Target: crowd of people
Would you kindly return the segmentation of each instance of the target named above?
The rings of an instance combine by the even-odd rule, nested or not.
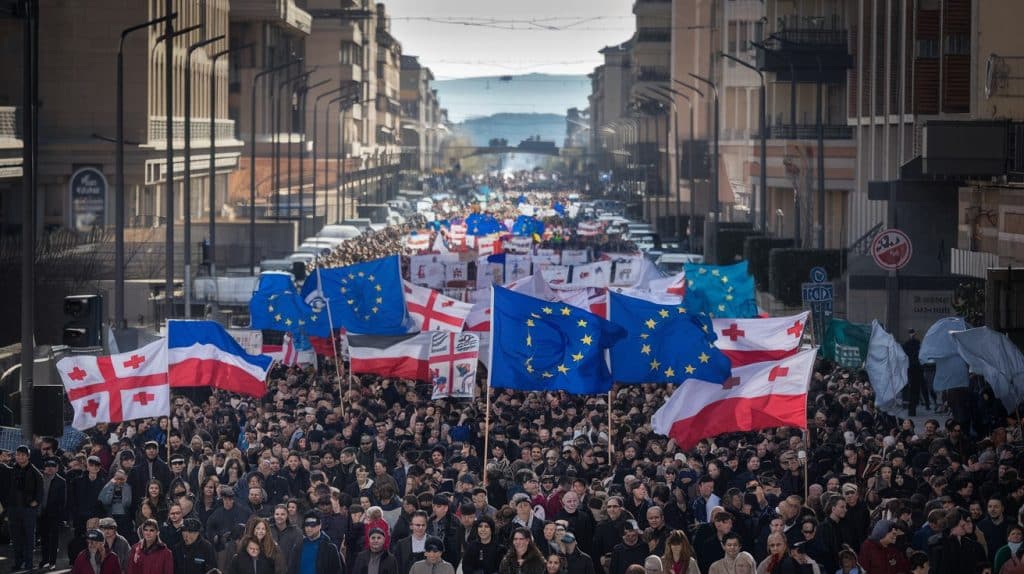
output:
[[[1002,413],[976,421],[970,408],[949,419],[928,419],[923,426],[876,411],[866,373],[819,362],[809,390],[808,430],[781,428],[713,437],[686,451],[651,430],[651,417],[671,393],[667,385],[619,386],[608,396],[578,396],[557,392],[491,391],[489,434],[482,400],[432,400],[430,383],[347,373],[327,357],[315,367],[274,368],[264,397],[257,399],[195,389],[174,396],[170,416],[95,427],[78,447],[63,452],[49,436],[0,456],[0,492],[15,570],[32,568],[38,541],[43,569],[67,558],[74,574],[203,574],[214,571],[244,574],[455,574],[579,574],[897,574],[1024,573],[1024,452],[1018,419]],[[402,230],[385,230],[359,243],[357,250],[329,261],[335,266],[401,251]],[[976,380],[968,392],[980,401],[986,387]]]

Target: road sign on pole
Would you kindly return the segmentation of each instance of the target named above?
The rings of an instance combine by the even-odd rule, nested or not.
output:
[[[909,263],[913,253],[912,245],[908,236],[900,229],[891,228],[882,231],[876,235],[871,244],[870,251],[875,263],[881,268],[888,271],[896,271],[901,269]]]
[[[821,267],[813,267],[810,272],[810,282],[801,283],[801,291],[804,308],[810,309],[815,340],[819,342],[823,339],[826,326],[833,314],[834,286],[832,282],[828,281],[827,271]]]

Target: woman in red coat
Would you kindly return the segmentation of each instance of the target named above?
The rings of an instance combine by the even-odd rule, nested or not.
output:
[[[117,556],[107,550],[102,532],[96,529],[88,530],[86,537],[89,546],[77,555],[70,574],[120,574],[121,571]]]
[[[133,546],[129,554],[125,574],[173,574],[173,561],[172,552],[159,538],[159,525],[155,519],[147,519],[142,526],[142,539]]]

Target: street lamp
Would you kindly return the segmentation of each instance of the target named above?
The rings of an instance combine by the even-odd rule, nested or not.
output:
[[[280,104],[284,87],[306,79],[316,70],[316,65],[309,70],[297,76],[289,78],[279,84],[277,94],[276,102],[273,108],[275,113],[275,136],[278,143],[274,145],[275,159],[275,220],[280,220],[280,178],[281,174],[280,163],[281,155],[280,150],[281,108]],[[288,188],[289,192],[287,209],[289,219],[291,215],[291,143],[294,119],[294,113],[289,113],[289,132],[287,157],[288,163]],[[290,111],[292,111],[292,102],[290,97],[288,105]]]
[[[124,243],[125,227],[125,170],[124,163],[125,149],[124,120],[124,44],[129,34],[176,18],[176,12],[124,29],[121,33],[117,57],[117,84],[116,89],[117,137],[116,152],[117,190],[115,194],[115,323],[117,329],[126,327],[124,303],[125,279],[125,247]]]
[[[325,79],[312,85],[305,85],[301,90],[302,95],[300,117],[302,122],[302,126],[299,161],[299,218],[298,229],[300,238],[304,238],[303,232],[304,212],[304,165],[306,142],[306,126],[305,122],[306,114],[306,104],[308,93],[311,90],[324,85],[332,81],[331,79]],[[314,204],[313,215],[315,219],[315,202],[316,192],[315,185],[313,190]],[[315,176],[316,169],[314,165],[313,171]],[[314,115],[314,126],[316,124]]]
[[[340,124],[339,143],[336,160],[337,166],[335,189],[336,193],[336,222],[344,222],[344,216],[343,204],[345,199],[343,178],[345,173],[344,158],[344,116],[345,108],[350,106],[359,101],[358,94],[346,93],[329,100],[325,106],[328,116],[327,127],[331,128],[330,111],[330,106],[337,102],[342,102],[339,106]],[[329,153],[331,129],[329,128],[325,146],[325,161]],[[327,188],[329,161],[325,162],[324,172],[325,192]],[[327,214],[327,207],[328,197],[325,193],[325,219]]]
[[[719,150],[720,110],[720,100],[717,85],[709,79],[690,72],[691,77],[706,84],[711,88],[714,99],[714,163],[712,167],[712,187],[710,197],[709,219],[706,223],[707,230],[705,234],[704,251],[705,261],[717,265],[717,238],[719,211],[719,165],[720,161]]]
[[[344,90],[347,86],[342,86],[319,94],[314,98],[313,119],[314,117],[313,138],[313,193],[314,217],[316,217],[317,192],[317,177],[318,155],[319,142],[318,135],[318,108],[320,100]],[[325,223],[327,219],[327,197],[325,194]],[[326,193],[327,188],[326,167],[325,168],[325,179],[324,184]],[[328,159],[325,153],[329,150],[325,148],[324,160]],[[329,138],[331,132],[327,131],[327,137]]]
[[[184,85],[184,154],[183,233],[184,293],[185,303],[184,314],[186,319],[191,318],[191,254],[192,250],[191,239],[191,114],[191,66],[192,56],[195,51],[203,47],[224,39],[225,35],[219,35],[192,44],[187,48],[186,55]],[[211,142],[214,134],[210,132]]]
[[[209,104],[210,114],[209,121],[210,125],[209,162],[209,246],[208,256],[210,276],[215,278],[216,228],[216,136],[215,130],[216,106],[216,64],[218,59],[233,52],[245,49],[252,49],[256,44],[250,43],[217,52],[210,57],[211,64],[210,77],[210,95]]]
[[[166,219],[165,242],[165,319],[169,319],[173,315],[174,277],[174,190],[173,167],[173,67],[173,38],[201,29],[201,25],[194,25],[175,32],[168,18],[165,22],[165,33],[156,40],[158,45],[162,40],[165,44],[166,90],[166,132],[165,203]],[[171,13],[171,0],[167,0],[167,13]]]
[[[302,62],[304,58],[298,57],[287,62],[258,73],[253,78],[251,98],[250,153],[250,252],[250,275],[255,275],[256,259],[256,233],[255,210],[256,184],[255,176],[256,162],[256,104],[257,88],[260,78]]]
[[[759,116],[760,142],[760,193],[759,225],[762,233],[768,234],[767,223],[767,218],[766,149],[767,130],[766,121],[766,83],[764,73],[755,66],[751,64],[724,52],[719,52],[720,56],[757,73],[760,80],[760,112]],[[753,209],[751,214],[753,218]]]
[[[686,100],[690,113],[690,123],[689,121],[691,153],[688,154],[690,163],[690,186],[691,198],[690,202],[691,216],[691,224],[693,215],[693,203],[692,199],[693,189],[692,157],[693,135],[693,109],[691,97],[668,86],[654,86],[650,88],[656,94],[666,98],[671,104],[674,117],[674,131],[675,135],[674,144],[676,161],[672,163],[676,169],[675,186],[676,203],[675,226],[675,232],[678,239],[682,239],[681,216],[681,195],[679,185],[680,176],[678,172],[681,165],[681,158],[679,150],[679,128],[678,121],[679,117],[677,107],[673,98],[673,94]],[[692,250],[692,232],[689,238],[690,244],[688,248]],[[668,209],[668,203],[666,198],[666,213]]]

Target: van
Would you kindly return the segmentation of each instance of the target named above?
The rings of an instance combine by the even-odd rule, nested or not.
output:
[[[286,259],[268,259],[260,262],[259,267],[261,273],[268,272],[284,272],[291,273],[293,270],[293,261]]]
[[[335,238],[345,240],[353,239],[362,235],[362,230],[356,226],[344,224],[336,224],[323,227],[316,237],[325,238]]]
[[[362,234],[367,234],[371,230],[370,226],[372,222],[369,218],[348,218],[342,224],[350,226],[357,228]]]
[[[676,274],[682,271],[685,264],[690,263],[701,264],[705,261],[702,254],[682,253],[663,253],[654,261],[658,268],[667,273],[672,274]]]

